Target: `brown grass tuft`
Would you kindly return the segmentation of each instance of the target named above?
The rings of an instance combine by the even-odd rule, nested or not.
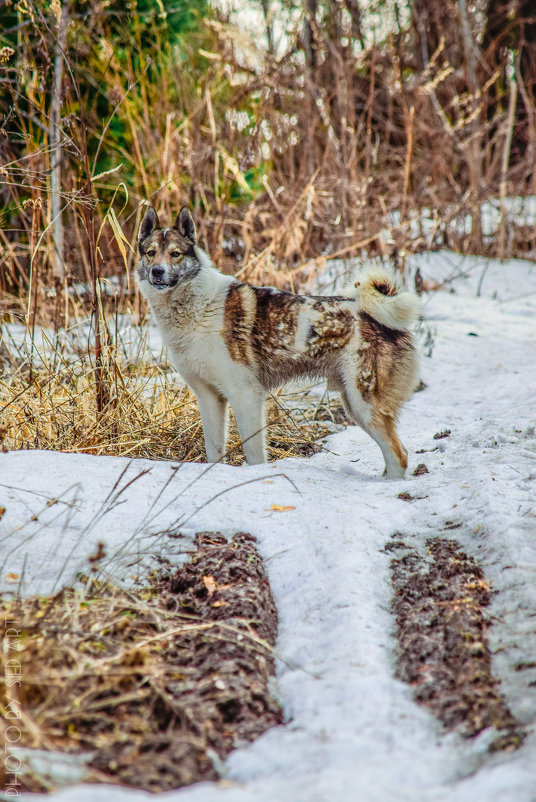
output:
[[[217,532],[196,535],[196,548],[188,562],[176,571],[166,568],[145,587],[126,589],[104,584],[93,578],[48,598],[13,600],[0,599],[2,650],[0,654],[1,677],[7,680],[0,684],[0,732],[6,745],[13,742],[9,732],[18,731],[17,746],[72,753],[88,753],[88,781],[126,784],[154,791],[167,790],[204,779],[218,779],[217,765],[238,741],[249,741],[281,721],[281,712],[268,691],[268,680],[273,671],[272,649],[277,631],[277,614],[266,575],[252,535],[240,532],[228,541]],[[52,790],[55,784],[26,763],[16,774],[26,791]],[[6,776],[0,778],[6,788],[11,764],[6,760]],[[9,681],[21,677],[20,683]]]

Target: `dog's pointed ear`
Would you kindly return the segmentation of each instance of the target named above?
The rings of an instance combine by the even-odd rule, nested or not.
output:
[[[149,205],[140,226],[139,235],[139,242],[150,236],[155,229],[161,228],[157,213],[153,207]]]
[[[178,230],[181,235],[195,244],[197,240],[195,223],[191,214],[187,207],[182,207],[174,225],[174,229]]]

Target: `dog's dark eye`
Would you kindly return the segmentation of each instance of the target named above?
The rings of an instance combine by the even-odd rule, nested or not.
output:
[[[154,250],[150,250],[146,252],[146,254],[147,256],[152,257],[155,255],[155,251]]]
[[[173,251],[171,254],[172,258],[176,259],[180,257],[182,254],[178,251]]]

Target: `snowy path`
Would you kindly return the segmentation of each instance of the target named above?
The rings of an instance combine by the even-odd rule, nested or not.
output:
[[[183,541],[149,536],[180,520],[184,534],[212,528],[228,533],[243,529],[257,535],[279,610],[279,694],[289,723],[230,755],[227,779],[221,784],[206,783],[165,795],[170,802],[324,802],[443,801],[536,802],[536,669],[516,670],[518,665],[536,661],[536,269],[522,263],[490,264],[483,282],[483,298],[473,297],[482,270],[466,259],[470,277],[454,282],[457,293],[437,292],[426,301],[425,318],[434,331],[433,357],[422,359],[422,376],[428,388],[416,394],[404,410],[400,430],[410,454],[410,471],[423,461],[430,473],[397,481],[383,481],[381,453],[362,431],[352,427],[329,438],[328,451],[306,460],[286,460],[266,466],[244,467],[185,465],[175,472],[170,463],[132,462],[122,483],[149,468],[119,500],[125,502],[102,514],[109,488],[127,464],[125,460],[38,452],[0,454],[0,503],[8,509],[0,525],[4,562],[1,573],[24,573],[26,593],[50,590],[67,558],[73,575],[100,539],[106,542],[108,555],[123,547],[122,566],[155,549],[173,558],[173,550],[184,549]],[[451,535],[481,564],[496,593],[489,612],[497,619],[490,633],[494,665],[512,712],[529,727],[524,747],[514,753],[489,755],[485,748],[492,737],[486,732],[473,742],[443,734],[435,719],[412,702],[411,689],[393,678],[393,621],[390,609],[389,553],[383,549],[394,532],[401,532],[406,543],[422,547],[427,537],[440,535],[449,522],[462,524]],[[102,786],[80,786],[52,795],[53,800],[150,800],[153,795]],[[449,254],[421,257],[421,273],[441,279],[459,257]],[[144,520],[164,483],[175,476],[153,510],[165,507],[156,520]],[[403,490],[418,498],[411,504],[397,498]],[[58,504],[46,507],[46,499],[67,492]],[[450,437],[435,441],[433,435],[450,428]],[[238,486],[204,506],[215,493]],[[273,504],[296,508],[281,512],[271,509]],[[259,476],[259,482],[236,486]]]

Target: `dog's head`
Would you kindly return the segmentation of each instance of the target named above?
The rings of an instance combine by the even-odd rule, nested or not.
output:
[[[195,252],[196,236],[196,229],[194,221],[188,209],[183,206],[172,229],[161,228],[155,208],[149,206],[140,226],[138,248],[140,256],[137,268],[137,277],[142,288],[145,283],[156,290],[163,291],[170,290],[178,284],[191,278],[200,270],[200,264]]]

